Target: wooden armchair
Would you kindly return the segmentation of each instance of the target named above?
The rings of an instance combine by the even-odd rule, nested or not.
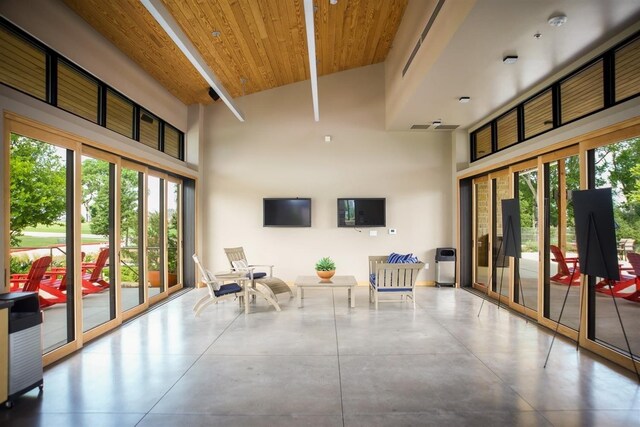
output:
[[[380,295],[384,294],[389,295],[400,295],[400,301],[404,301],[404,297],[411,298],[415,310],[415,295],[414,290],[418,274],[425,264],[421,262],[411,263],[388,263],[388,256],[369,256],[369,272],[370,284],[369,289],[370,303],[374,302],[377,311],[379,302],[388,302],[394,300],[380,300]]]

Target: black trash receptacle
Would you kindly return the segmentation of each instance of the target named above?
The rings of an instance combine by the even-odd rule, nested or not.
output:
[[[435,261],[436,265],[436,286],[455,286],[456,280],[456,249],[451,247],[445,247],[441,248],[437,248],[436,251]]]
[[[14,399],[36,387],[43,387],[42,342],[42,315],[39,305],[38,294],[34,292],[15,292],[0,295],[0,300],[10,303],[8,327],[9,339],[8,351],[9,379],[6,407],[12,407]]]

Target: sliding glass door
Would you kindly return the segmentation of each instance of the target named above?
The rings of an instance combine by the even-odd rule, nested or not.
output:
[[[473,184],[474,227],[474,239],[475,243],[474,252],[474,286],[485,291],[489,282],[490,270],[489,239],[490,223],[489,186],[489,178],[487,176],[474,179]]]
[[[9,291],[14,292],[38,292],[41,307],[45,309],[42,339],[45,354],[75,340],[75,314],[73,301],[74,279],[74,251],[73,240],[74,218],[73,212],[74,202],[73,185],[75,152],[72,146],[64,147],[16,133],[11,133],[8,150],[9,168],[9,229],[10,251],[9,264],[10,276]],[[35,273],[29,278],[29,272]]]
[[[492,267],[491,291],[502,299],[507,303],[509,302],[510,289],[509,258],[504,253],[504,244],[503,240],[504,232],[502,225],[502,201],[511,197],[510,182],[508,170],[490,174],[491,190],[491,212],[492,226],[491,230],[492,234],[491,245]]]
[[[83,333],[116,318],[115,297],[116,258],[115,245],[115,219],[116,163],[118,159],[96,150],[84,146],[81,167],[82,195],[82,230],[81,239],[82,261],[82,293]]]
[[[144,253],[143,246],[145,233],[144,228],[144,169],[138,165],[130,162],[122,161],[122,165],[120,177],[120,251],[119,256],[121,300],[122,311],[126,312],[136,307],[143,305],[145,301],[146,291],[144,284]]]
[[[543,314],[545,318],[574,330],[579,328],[580,301],[580,274],[576,259],[577,255],[572,198],[572,191],[579,189],[580,173],[578,149],[574,147],[543,157],[544,189],[545,232],[544,239],[544,275]]]
[[[515,265],[513,283],[514,287],[513,302],[525,308],[533,311],[533,313],[526,312],[536,318],[538,303],[538,296],[539,268],[540,264],[538,243],[539,239],[538,182],[538,174],[537,161],[533,160],[514,167],[515,195],[519,202],[520,212],[521,257],[514,259]]]

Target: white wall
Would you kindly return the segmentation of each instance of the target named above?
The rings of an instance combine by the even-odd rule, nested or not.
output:
[[[243,246],[251,263],[275,263],[277,276],[289,281],[302,274],[313,274],[314,262],[322,256],[331,256],[336,261],[338,274],[352,274],[363,283],[367,278],[367,256],[401,252],[413,252],[422,260],[430,262],[431,269],[422,273],[418,280],[434,280],[434,248],[441,246],[451,246],[454,227],[451,137],[449,133],[385,132],[384,65],[379,64],[319,78],[320,122],[313,122],[310,85],[303,82],[247,96],[236,100],[247,116],[247,122],[238,122],[221,102],[208,107],[205,113],[205,145],[201,172],[204,177],[203,199],[200,204],[203,214],[203,258],[209,267],[216,270],[229,268],[223,247]],[[369,237],[369,229],[356,230],[337,227],[336,200],[340,197],[387,197],[387,228],[396,228],[398,235],[388,235],[386,228],[376,228],[378,237]],[[312,228],[262,228],[262,201],[263,197],[312,197]],[[323,143],[323,135],[332,135],[332,143]]]

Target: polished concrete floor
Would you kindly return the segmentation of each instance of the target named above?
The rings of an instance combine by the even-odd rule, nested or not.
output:
[[[377,312],[368,305],[366,288],[357,288],[356,309],[348,308],[345,290],[311,290],[305,293],[305,307],[299,310],[295,300],[281,296],[283,312],[277,312],[259,300],[250,315],[243,314],[232,299],[207,308],[197,319],[190,309],[205,290],[194,290],[174,299],[87,345],[83,350],[45,370],[45,390],[39,395],[35,389],[16,401],[13,410],[0,410],[0,425],[5,426],[227,426],[550,426],[640,426],[640,386],[634,375],[560,338],[556,340],[547,368],[542,367],[552,338],[551,332],[489,302],[477,316],[482,299],[464,290],[447,288],[419,288],[417,309],[406,303],[383,303]]]

